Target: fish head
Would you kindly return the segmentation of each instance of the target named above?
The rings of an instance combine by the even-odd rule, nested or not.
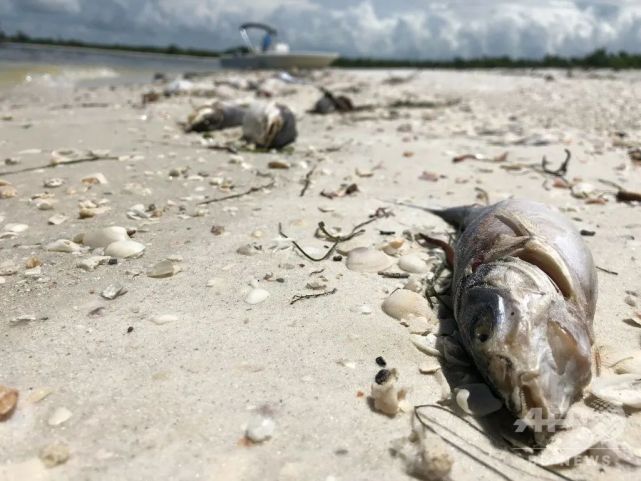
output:
[[[503,400],[506,406],[520,419],[536,431],[553,432],[556,422],[564,416],[572,402],[581,395],[583,388],[589,383],[591,375],[591,340],[581,316],[572,303],[568,303],[554,282],[542,270],[527,262],[515,258],[481,265],[475,272],[462,279],[456,303],[456,315],[463,341],[481,373]]]

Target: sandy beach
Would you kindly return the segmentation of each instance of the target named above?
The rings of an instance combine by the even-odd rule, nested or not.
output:
[[[412,479],[398,447],[411,433],[412,410],[390,417],[375,411],[369,398],[379,355],[399,373],[398,385],[407,389],[406,406],[437,403],[442,397],[443,379],[418,367],[438,359],[417,350],[410,335],[427,330],[410,322],[400,322],[381,311],[383,301],[411,280],[423,289],[442,263],[444,254],[412,240],[420,231],[446,240],[452,229],[436,217],[398,202],[438,207],[494,202],[513,197],[533,199],[558,208],[583,231],[600,272],[594,342],[602,348],[605,374],[614,361],[639,352],[641,314],[641,204],[617,200],[617,191],[641,192],[641,157],[630,153],[641,146],[640,86],[638,73],[539,71],[388,71],[326,70],[293,78],[264,73],[220,73],[178,85],[166,83],[89,88],[31,89],[27,86],[0,91],[0,270],[0,385],[19,391],[17,406],[0,424],[0,480],[301,480],[338,481]],[[288,106],[296,115],[298,138],[282,151],[256,151],[240,145],[241,128],[212,132],[207,139],[180,126],[195,107],[214,101],[274,101]],[[452,480],[562,479],[520,459],[509,448],[445,416],[456,434],[448,439],[486,462],[489,468],[449,444]],[[111,226],[121,226],[145,249],[139,257],[114,260],[78,237]],[[604,463],[586,458],[572,467],[554,469],[567,479],[638,480],[640,469],[624,462]],[[398,278],[346,268],[346,252],[357,247],[386,248]],[[321,95],[318,85],[350,98],[360,110],[316,116],[308,112]],[[619,441],[641,456],[641,413],[626,407]],[[324,261],[308,260],[291,241],[316,258],[324,257],[334,242],[317,229],[320,221],[337,236],[370,219],[362,234],[339,244]],[[565,180],[540,169],[544,155],[554,170],[566,159],[565,148],[572,152]],[[397,267],[399,256],[411,254],[427,271],[411,274]],[[478,421],[447,401],[442,403],[485,432],[498,417]],[[55,241],[76,239],[78,245],[60,253],[47,247]],[[265,433],[252,441],[245,434],[258,423]],[[157,92],[160,97],[144,104],[143,93]]]

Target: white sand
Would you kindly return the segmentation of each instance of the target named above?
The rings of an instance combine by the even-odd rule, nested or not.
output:
[[[508,164],[538,164],[545,154],[555,167],[564,159],[564,147],[573,151],[568,178],[580,177],[600,190],[613,191],[597,181],[604,178],[641,192],[641,167],[634,167],[625,148],[613,146],[614,131],[627,132],[626,141],[641,143],[638,75],[623,74],[597,79],[554,72],[555,81],[545,82],[540,74],[425,71],[409,82],[392,86],[381,84],[390,72],[331,71],[314,81],[338,91],[351,87],[356,104],[384,104],[397,98],[461,100],[456,106],[386,109],[343,115],[313,116],[305,112],[319,96],[314,87],[273,83],[274,96],[297,113],[299,136],[292,154],[241,152],[247,168],[230,162],[231,154],[199,148],[197,134],[184,135],[177,123],[206,98],[180,96],[139,107],[140,94],[150,87],[125,87],[34,95],[0,93],[0,127],[0,159],[18,157],[18,166],[0,166],[0,172],[49,164],[52,149],[109,149],[113,155],[140,155],[139,160],[104,160],[0,177],[16,186],[18,196],[0,201],[0,233],[11,223],[29,224],[28,231],[0,241],[0,264],[10,260],[20,268],[0,285],[0,383],[20,390],[20,401],[12,417],[0,423],[0,466],[31,460],[52,443],[67,444],[71,456],[65,464],[42,472],[43,479],[367,480],[406,479],[402,464],[388,453],[394,440],[409,435],[410,414],[389,418],[371,411],[366,400],[380,354],[400,372],[400,384],[409,387],[410,404],[435,403],[441,392],[433,376],[417,372],[424,356],[410,342],[408,329],[380,311],[380,304],[402,281],[347,270],[343,261],[314,263],[302,258],[278,234],[278,222],[288,236],[323,251],[331,244],[313,237],[318,221],[348,231],[381,207],[391,207],[395,215],[367,226],[358,243],[378,245],[391,237],[379,235],[379,230],[445,233],[447,226],[427,213],[387,203],[400,199],[420,204],[448,206],[475,202],[478,186],[494,201],[513,195],[539,200],[566,209],[579,228],[597,231],[588,241],[598,265],[619,274],[599,273],[599,302],[595,322],[596,342],[619,352],[639,348],[639,329],[622,321],[635,313],[624,301],[626,289],[639,291],[641,207],[618,203],[610,196],[606,205],[588,205],[565,189],[545,187],[541,173],[503,170],[502,165],[473,160],[452,164],[452,156],[476,152],[492,157],[508,151]],[[134,238],[147,246],[143,257],[85,272],[75,266],[83,256],[43,251],[42,244],[111,224],[139,229]],[[260,406],[269,406],[276,424],[273,438],[251,448],[243,444],[243,426]],[[573,479],[638,479],[639,471],[590,463],[562,472]],[[454,480],[501,479],[454,450]],[[268,172],[277,180],[273,189],[207,206],[205,215],[192,217],[202,196],[219,197],[269,183]],[[181,256],[183,271],[168,279],[147,278],[146,268],[169,256]],[[128,220],[126,210],[138,202],[166,210],[156,221]],[[305,286],[321,275],[336,294],[289,304],[294,295],[316,293]],[[91,219],[78,220],[78,201],[107,199],[110,210]],[[631,411],[622,440],[639,449],[641,445],[641,415]],[[264,302],[252,306],[243,301],[254,278],[271,294]],[[56,199],[55,211],[39,211],[29,199],[46,190]],[[319,195],[355,181],[360,189],[355,195],[331,200]],[[32,255],[43,261],[41,279],[26,278],[24,263]],[[108,284],[123,284],[129,292],[109,302],[98,295]],[[110,181],[87,190],[79,179],[99,171]],[[72,412],[71,419],[57,426],[47,424],[53,412],[62,406]],[[227,193],[208,183],[216,175],[232,181],[235,189]],[[249,258],[235,252],[246,243],[258,243],[263,251]],[[314,164],[317,168],[305,197],[300,197],[301,181]],[[58,227],[46,223],[53,213],[65,213],[71,219]],[[283,159],[293,166],[287,170],[269,170],[268,161]],[[63,177],[65,186],[45,190],[43,179]],[[31,393],[49,387],[52,393],[37,403],[29,402]],[[161,314],[174,314],[178,320],[160,325],[149,320]],[[123,193],[129,183],[138,183],[152,193]],[[188,167],[187,177],[169,178],[170,169]],[[236,98],[253,97],[254,92],[224,88]],[[218,140],[238,138],[239,130],[213,134]],[[419,178],[424,170],[441,175],[436,183]],[[0,468],[0,480],[10,479],[16,468]],[[9,322],[24,314],[38,319],[13,325]],[[221,237],[209,233],[213,224],[225,226]],[[354,169],[373,170],[373,177],[357,177]],[[368,316],[358,309],[365,303],[373,309]],[[99,305],[105,307],[100,316],[88,314]],[[40,153],[19,153],[26,149],[40,149]]]

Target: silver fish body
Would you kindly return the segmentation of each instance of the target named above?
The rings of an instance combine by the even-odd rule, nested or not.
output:
[[[433,212],[463,230],[454,245],[453,283],[452,287],[454,315],[465,347],[474,360],[478,369],[514,414],[532,427],[551,432],[556,421],[564,416],[572,402],[581,397],[583,389],[590,381],[593,337],[592,325],[595,312],[597,295],[597,277],[591,253],[577,230],[565,216],[540,203],[523,200],[507,200],[487,207],[462,207]]]

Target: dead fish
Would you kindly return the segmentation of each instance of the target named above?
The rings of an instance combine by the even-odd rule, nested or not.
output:
[[[311,112],[318,114],[327,114],[335,111],[342,112],[346,112],[353,111],[355,108],[350,98],[341,95],[335,96],[331,91],[322,88],[323,95],[315,104]]]
[[[269,103],[255,102],[248,109],[244,117],[243,124],[243,138],[249,142],[254,143],[257,147],[270,149],[273,148],[279,149],[293,142],[297,138],[296,120],[294,115],[288,107],[273,102]]]
[[[513,413],[537,431],[536,418],[551,421],[562,418],[572,403],[581,397],[583,389],[590,383],[593,336],[592,326],[597,297],[597,276],[591,253],[577,230],[567,218],[543,204],[530,201],[510,199],[487,207],[469,206],[440,210],[426,209],[460,229],[461,233],[450,252],[453,262],[453,309],[463,343],[481,373]]]
[[[246,109],[238,105],[221,102],[216,102],[210,105],[206,105],[199,107],[193,112],[189,116],[184,126],[185,132],[205,132],[225,129],[242,125]]]

